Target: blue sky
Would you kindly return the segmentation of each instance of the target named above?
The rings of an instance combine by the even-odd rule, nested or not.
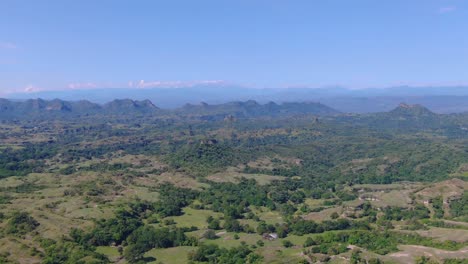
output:
[[[123,1],[115,0],[43,0],[1,0],[0,5],[0,95],[15,91],[74,89],[101,87],[141,87],[181,85],[219,81],[258,87],[321,86],[341,85],[347,87],[380,87],[398,85],[445,85],[468,84],[468,0],[290,0],[240,0],[234,1],[212,0]]]

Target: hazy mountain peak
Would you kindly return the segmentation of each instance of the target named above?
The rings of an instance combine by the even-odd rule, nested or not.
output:
[[[400,103],[397,108],[393,109],[392,112],[404,112],[408,113],[421,114],[426,113],[435,114],[425,107],[419,104],[412,104]]]
[[[425,107],[421,105],[418,104],[414,104],[400,103],[397,108],[393,109],[390,113],[404,116],[428,116],[437,115]]]
[[[252,106],[258,106],[259,104],[257,101],[253,100],[249,100],[245,102],[245,105]]]
[[[57,99],[55,99],[49,102],[46,102],[46,106],[45,109],[49,111],[71,111],[71,109],[67,102]]]

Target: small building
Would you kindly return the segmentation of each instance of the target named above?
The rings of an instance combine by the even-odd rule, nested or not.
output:
[[[275,233],[266,233],[262,235],[262,238],[266,240],[272,241],[278,239],[278,235]]]

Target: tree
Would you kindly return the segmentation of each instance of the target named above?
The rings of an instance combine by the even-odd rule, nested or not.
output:
[[[295,245],[290,241],[288,240],[284,240],[283,239],[282,244],[285,248],[289,248]]]
[[[130,244],[132,245],[128,245],[124,250],[123,255],[128,262],[131,263],[136,263],[141,260],[142,260],[145,252],[145,249],[143,245],[139,244]]]
[[[239,222],[238,220],[229,218],[227,219],[225,219],[224,228],[226,231],[231,232],[238,232],[242,231],[242,227]]]
[[[217,239],[218,237],[215,232],[214,230],[210,229],[209,229],[203,234],[203,238],[212,240],[213,239]]]

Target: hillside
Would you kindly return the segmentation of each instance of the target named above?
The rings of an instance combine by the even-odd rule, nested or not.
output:
[[[223,118],[228,115],[240,118],[268,117],[273,117],[301,115],[310,115],[327,116],[339,114],[339,112],[329,107],[319,103],[289,103],[277,104],[273,102],[270,102],[266,104],[261,104],[252,100],[244,102],[233,102],[216,105],[210,105],[206,103],[202,103],[199,105],[194,105],[188,104],[174,111],[174,112],[182,115],[197,116],[209,116]]]

